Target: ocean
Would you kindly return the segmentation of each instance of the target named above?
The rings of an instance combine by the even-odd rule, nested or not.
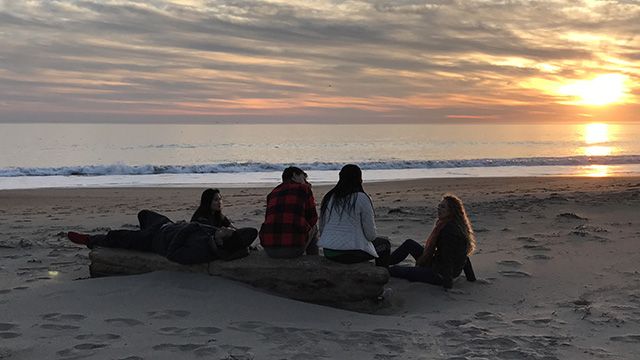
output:
[[[51,187],[172,186],[245,186],[249,185],[270,186],[278,182],[282,168],[295,164],[307,171],[313,184],[335,183],[339,169],[346,163],[356,163],[364,169],[364,181],[377,181],[420,178],[529,176],[625,176],[640,175],[640,124],[585,123],[581,124],[376,124],[354,125],[318,124],[187,124],[0,124],[0,189],[21,189]]]

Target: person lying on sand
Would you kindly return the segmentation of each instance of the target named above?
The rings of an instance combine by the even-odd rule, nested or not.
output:
[[[339,173],[339,181],[324,197],[321,204],[320,229],[321,233],[319,244],[323,249],[325,258],[338,262],[348,264],[368,261],[375,258],[377,266],[387,266],[390,249],[390,243],[388,239],[377,235],[374,217],[374,209],[370,196],[364,192],[362,185],[362,171],[357,165],[349,164],[343,167]]]
[[[235,227],[231,221],[222,213],[222,197],[219,189],[214,189],[211,188],[204,190],[201,196],[201,201],[199,206],[194,213],[191,219],[191,222],[196,222],[216,227],[226,227],[235,229]]]
[[[253,228],[234,229],[222,227],[214,227],[195,222],[179,222],[175,223],[165,216],[149,210],[141,210],[138,215],[141,230],[112,230],[106,234],[92,235],[75,232],[68,232],[67,236],[72,242],[92,248],[97,247],[104,247],[128,249],[146,252],[153,252],[164,256],[170,260],[182,264],[192,264],[203,263],[218,259],[229,260],[243,257],[248,255],[248,248],[257,236],[257,230]]]
[[[394,265],[400,263],[410,254],[416,261],[416,265],[412,267],[406,266],[389,266],[390,276],[442,286],[447,289],[452,287],[453,279],[459,276],[463,270],[468,281],[475,281],[476,279],[468,256],[472,254],[476,246],[476,242],[472,227],[461,200],[453,195],[445,195],[437,208],[438,218],[435,226],[428,238],[424,247],[412,239],[408,239],[390,255],[389,264]]]

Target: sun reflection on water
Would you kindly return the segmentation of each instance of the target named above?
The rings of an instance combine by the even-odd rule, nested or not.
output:
[[[604,143],[609,141],[609,129],[608,124],[598,123],[592,123],[584,125],[584,139],[585,143],[589,144],[593,144]]]
[[[592,123],[584,125],[584,141],[586,145],[582,149],[585,156],[607,156],[612,154],[614,149],[612,146],[606,145],[611,141],[610,136],[609,125],[602,123]]]
[[[579,174],[580,176],[593,177],[606,177],[610,175],[610,166],[606,165],[590,165],[581,169],[582,172]]]

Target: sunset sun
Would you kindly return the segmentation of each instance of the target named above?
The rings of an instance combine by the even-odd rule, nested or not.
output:
[[[626,92],[625,81],[626,83],[626,76],[619,74],[604,74],[588,80],[580,80],[563,86],[559,89],[559,93],[563,95],[576,98],[575,104],[586,105],[601,106],[621,102]]]

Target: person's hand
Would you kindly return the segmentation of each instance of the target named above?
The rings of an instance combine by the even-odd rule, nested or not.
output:
[[[232,236],[234,230],[229,228],[224,227],[217,229],[215,235],[216,239],[223,239],[228,238]]]

